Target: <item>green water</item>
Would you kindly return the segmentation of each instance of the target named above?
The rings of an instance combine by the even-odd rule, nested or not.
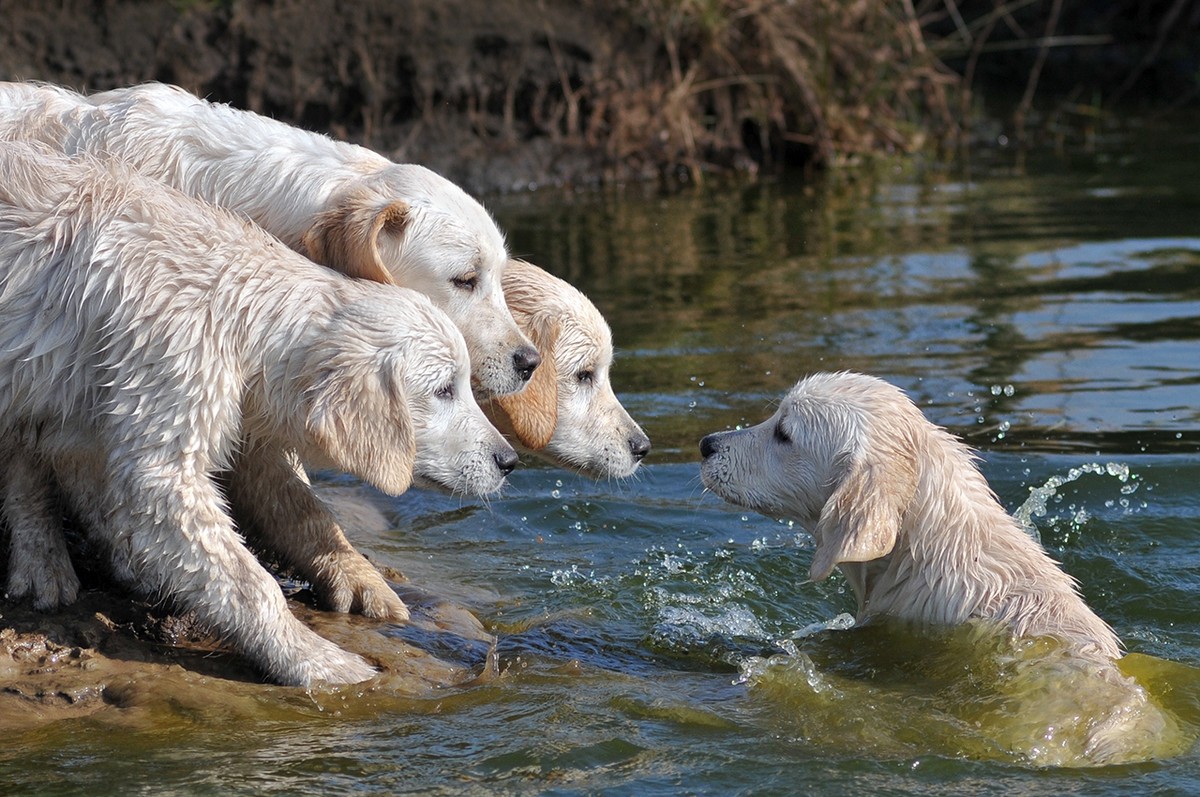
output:
[[[1017,160],[1007,152],[979,152],[966,167],[948,169],[907,162],[814,183],[795,178],[736,188],[712,186],[668,199],[640,192],[506,198],[492,203],[515,252],[571,280],[590,295],[611,321],[618,350],[614,387],[656,445],[642,472],[629,482],[598,483],[534,462],[514,474],[504,494],[483,504],[416,490],[391,503],[392,530],[377,537],[350,536],[378,560],[471,607],[497,635],[502,676],[486,684],[419,698],[345,696],[304,702],[268,690],[248,709],[159,706],[133,727],[98,719],[59,724],[7,740],[0,752],[0,793],[43,794],[1102,794],[1200,794],[1200,758],[1190,747],[1200,725],[1200,136],[1193,126],[1114,132],[1091,152]],[[728,507],[700,488],[696,442],[707,432],[761,420],[791,383],[810,371],[844,367],[880,375],[908,390],[929,416],[981,449],[984,472],[1007,507],[1030,515],[1044,543],[1135,655],[1126,661],[1170,719],[1180,750],[1144,763],[1094,768],[1039,767],[1013,729],[1035,725],[1047,703],[996,700],[997,659],[961,637],[926,638],[891,629],[821,630],[853,607],[841,577],[805,584],[811,548],[803,529]],[[468,644],[387,627],[380,632],[421,643],[470,663],[487,655]],[[1055,696],[1078,681],[1039,685]]]

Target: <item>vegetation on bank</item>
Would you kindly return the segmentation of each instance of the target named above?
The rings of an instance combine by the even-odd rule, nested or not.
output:
[[[400,159],[423,161],[476,187],[490,187],[475,164],[486,163],[499,186],[533,182],[699,175],[709,170],[754,170],[798,163],[833,164],[880,151],[913,151],[931,143],[954,143],[969,133],[984,98],[1015,139],[1067,118],[1095,117],[1117,102],[1152,99],[1160,108],[1194,104],[1200,79],[1200,0],[406,0],[273,0],[175,0],[65,0],[52,6],[0,0],[0,78],[48,80],[94,91],[150,79],[173,81],[206,96],[375,146]]]

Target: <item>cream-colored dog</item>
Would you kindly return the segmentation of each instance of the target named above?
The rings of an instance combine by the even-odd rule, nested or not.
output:
[[[507,258],[503,237],[483,207],[450,182],[419,166],[395,164],[370,151],[225,106],[205,102],[175,87],[151,84],[86,97],[65,89],[30,83],[0,83],[0,137],[40,141],[61,151],[119,157],[143,173],[189,193],[249,216],[290,246],[352,276],[410,287],[425,293],[454,320],[466,338],[477,392],[483,396],[510,393],[524,386],[541,357],[516,326],[504,302],[500,280]],[[287,452],[264,449],[249,452],[257,461],[229,482],[229,495],[237,518],[255,530],[270,551],[274,540],[286,542],[297,527],[328,551],[328,564],[312,577],[315,592],[328,608],[385,619],[407,619],[408,611],[375,570],[361,561],[330,514],[303,501],[284,506],[296,515],[257,502],[254,498],[275,489],[280,480],[307,485],[302,468],[289,477]],[[276,552],[289,559],[287,548]]]
[[[502,281],[506,300],[515,320],[537,346],[543,362],[524,391],[495,399],[483,408],[499,427],[512,433],[523,446],[594,477],[615,478],[630,476],[650,449],[650,440],[619,402],[609,381],[613,355],[611,329],[589,298],[568,283],[527,262],[516,260],[509,262]]]
[[[1052,636],[1109,660],[1120,656],[1119,638],[1083,601],[1074,582],[1002,507],[975,464],[974,456],[960,441],[928,421],[900,390],[881,380],[857,373],[811,375],[794,386],[770,420],[747,429],[710,434],[701,441],[703,485],[728,501],[769,515],[796,519],[813,533],[815,549],[810,578],[822,581],[838,566],[858,598],[858,620],[891,617],[918,623],[952,625],[975,619],[998,622],[1020,636]]]
[[[143,589],[169,594],[211,626],[273,678],[287,684],[362,681],[374,672],[365,661],[314,634],[290,615],[278,586],[244,545],[227,513],[215,475],[232,468],[235,481],[262,487],[251,503],[314,519],[315,538],[304,527],[274,530],[272,542],[302,574],[320,579],[322,567],[340,571],[355,551],[329,549],[327,514],[293,467],[296,460],[347,470],[392,494],[406,490],[414,471],[451,489],[479,494],[498,489],[517,458],[472,400],[465,342],[444,314],[418,293],[347,279],[297,256],[255,226],[137,175],[115,162],[65,158],[25,144],[7,143],[0,148],[0,436],[17,455],[6,470],[7,494],[33,497],[28,504],[5,500],[6,519],[14,529],[10,574],[23,568],[21,540],[51,540],[44,527],[25,532],[23,522],[51,516],[36,486],[56,468],[68,503],[111,548],[115,563]],[[63,582],[42,594],[62,597],[73,585]],[[262,467],[271,474],[254,482],[240,477]],[[44,546],[31,555],[54,558],[64,552]]]
[[[452,318],[466,339],[477,389],[481,396],[505,395],[521,389],[539,364],[539,354],[516,326],[504,302],[501,280],[508,258],[503,235],[483,206],[453,183],[418,165],[394,163],[374,152],[225,105],[209,103],[177,87],[153,83],[87,96],[52,86],[27,83],[0,83],[0,138],[36,140],[68,153],[121,158],[138,170],[184,192],[245,215],[292,248],[349,275],[412,288],[425,294]]]

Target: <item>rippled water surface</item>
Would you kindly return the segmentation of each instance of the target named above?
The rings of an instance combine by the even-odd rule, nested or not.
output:
[[[497,636],[502,676],[489,683],[427,697],[297,713],[264,704],[260,717],[165,711],[161,721],[113,733],[84,721],[9,739],[0,755],[0,780],[25,793],[134,794],[667,794],[1195,794],[1200,790],[1200,589],[1200,140],[1194,132],[1142,128],[1100,142],[1093,153],[1029,159],[1018,170],[1010,153],[982,153],[966,168],[885,167],[815,183],[797,178],[661,198],[640,194],[515,197],[493,203],[514,251],[584,288],[609,318],[619,352],[613,378],[619,395],[656,444],[642,472],[629,482],[597,483],[533,461],[515,474],[503,495],[483,505],[416,490],[390,504],[393,530],[355,543],[420,584],[471,607]],[[1045,651],[987,649],[963,635],[920,636],[898,629],[845,629],[853,601],[841,577],[806,584],[811,547],[804,529],[731,508],[700,488],[696,442],[707,432],[759,421],[797,378],[816,370],[849,368],[877,374],[907,389],[928,415],[980,449],[983,469],[1006,507],[1024,517],[1134,654],[1126,662],[1170,719],[1168,755],[1145,763],[1095,768],[1040,766],[1036,753],[1069,732],[1048,702],[1078,687],[1078,681],[1016,682],[1011,666]],[[1105,698],[1083,689],[1085,713]]]

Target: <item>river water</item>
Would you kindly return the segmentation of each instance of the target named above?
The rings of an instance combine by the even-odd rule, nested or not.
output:
[[[1200,533],[1200,128],[1145,125],[1099,136],[1086,151],[1021,158],[1001,148],[981,150],[954,168],[907,161],[815,180],[796,177],[737,187],[710,186],[666,197],[635,189],[603,194],[521,196],[492,202],[514,252],[570,280],[590,295],[610,320],[618,352],[613,385],[656,447],[634,480],[600,484],[528,458],[502,495],[483,504],[415,490],[389,503],[390,531],[355,543],[421,585],[470,607],[496,636],[501,676],[486,683],[410,698],[296,713],[272,704],[269,689],[255,712],[162,709],[159,721],[118,732],[83,719],[7,739],[0,781],[29,794],[1015,794],[1200,794],[1200,788]],[[884,377],[908,391],[931,420],[966,438],[982,455],[981,467],[1006,507],[1024,517],[1130,649],[1125,669],[1140,678],[1169,722],[1149,761],[1103,767],[1046,752],[1070,736],[1070,724],[1108,698],[1072,680],[1038,682],[1027,695],[995,694],[1006,664],[1041,652],[982,650],[964,635],[845,628],[853,599],[841,577],[806,584],[811,543],[803,528],[726,506],[699,485],[697,440],[708,432],[760,421],[795,380],[815,370],[854,369]]]

